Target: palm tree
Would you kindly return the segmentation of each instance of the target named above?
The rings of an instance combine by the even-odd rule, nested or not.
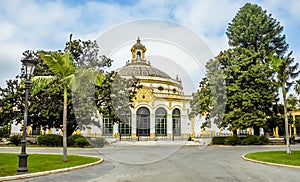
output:
[[[47,76],[36,76],[32,78],[32,94],[34,95],[38,93],[47,86],[54,81],[57,80],[63,85],[64,90],[63,99],[64,97],[63,108],[63,129],[62,127],[63,133],[63,157],[62,161],[67,163],[67,89],[69,86],[73,91],[75,84],[75,71],[76,67],[73,59],[71,55],[70,50],[69,50],[63,54],[59,52],[49,52],[39,51],[39,54],[45,63],[53,73],[53,75]],[[70,36],[70,41],[71,43],[72,34]]]
[[[298,66],[298,62],[294,65],[292,65],[294,61],[294,59],[290,57],[292,53],[291,51],[286,57],[272,56],[271,59],[271,65],[277,75],[277,79],[279,83],[279,87],[281,87],[282,91],[282,95],[284,107],[285,125],[286,144],[287,148],[287,154],[291,154],[291,152],[289,140],[288,125],[287,106],[287,93],[289,89],[293,82],[289,82],[290,77],[291,78],[293,79],[297,77],[299,73]]]
[[[73,93],[83,82],[87,82],[91,77],[96,86],[100,86],[104,80],[104,76],[98,71],[94,68],[85,68],[77,69],[74,59],[71,52],[72,44],[72,33],[70,36],[70,40],[67,51],[63,54],[57,51],[55,52],[51,52],[39,51],[38,53],[45,63],[53,73],[53,75],[45,76],[36,76],[32,78],[32,94],[34,95],[38,93],[43,89],[47,87],[48,85],[54,81],[58,81],[62,84],[64,91],[63,98],[64,96],[63,107],[63,129],[62,127],[63,133],[63,162],[67,162],[67,100],[67,90],[69,87]]]

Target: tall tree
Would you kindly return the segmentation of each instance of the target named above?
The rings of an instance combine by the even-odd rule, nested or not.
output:
[[[63,129],[63,162],[67,162],[67,100],[68,102],[67,93],[67,88],[69,87],[73,89],[74,89],[75,85],[75,71],[76,67],[73,59],[70,52],[68,50],[67,52],[63,54],[59,52],[46,52],[40,51],[39,54],[44,61],[45,63],[53,73],[53,75],[45,76],[36,76],[32,78],[33,83],[32,86],[32,94],[34,95],[38,93],[52,82],[56,80],[60,82],[63,87]],[[70,39],[71,41],[72,36],[71,34]]]
[[[298,63],[297,63],[293,65],[294,61],[294,59],[290,57],[292,53],[291,51],[286,57],[280,57],[276,55],[271,57],[271,64],[275,72],[276,72],[278,83],[282,91],[282,97],[284,106],[285,126],[286,143],[287,149],[287,154],[290,154],[291,152],[289,140],[288,125],[287,104],[287,93],[293,82],[288,81],[295,78],[299,75],[300,71],[296,69],[298,69]]]
[[[259,118],[254,126],[261,126],[259,123],[264,122],[271,109],[271,103],[275,101],[275,97],[277,94],[277,89],[274,83],[274,78],[275,72],[269,68],[269,55],[275,54],[281,56],[287,51],[288,45],[285,40],[285,35],[282,34],[283,28],[280,23],[258,5],[246,3],[237,13],[229,25],[226,33],[228,37],[230,46],[235,47],[234,49],[239,48],[234,53],[236,61],[232,65],[226,66],[230,76],[234,75],[238,76],[231,81],[236,83],[240,82],[240,84],[244,85],[244,90],[235,89],[231,91],[232,92],[227,95],[229,102],[231,98],[240,98],[237,101],[244,104],[249,103],[253,104],[253,108],[256,111],[250,111],[250,113],[261,113],[255,116]],[[232,114],[240,110],[239,106],[233,106],[232,103],[227,103],[226,112],[228,113],[232,112]],[[244,91],[248,91],[249,95],[251,93],[250,97],[245,97]],[[242,119],[246,120],[254,115],[250,115]],[[245,98],[249,98],[248,102],[243,101]],[[255,132],[257,135],[258,128],[256,127]],[[226,81],[226,85],[230,84],[227,79]],[[241,69],[234,69],[238,67]]]

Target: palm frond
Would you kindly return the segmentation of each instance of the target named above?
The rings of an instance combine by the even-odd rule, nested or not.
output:
[[[73,57],[72,57],[70,52],[67,52],[63,55],[64,57],[65,64],[64,64],[67,71],[67,74],[66,75],[74,74],[76,67],[76,65],[75,65]]]
[[[65,82],[72,91],[72,92],[76,90],[77,90],[78,86],[78,83],[77,85],[75,74],[72,74],[62,79],[61,81]]]
[[[58,52],[49,52],[39,51],[39,54],[51,71],[56,75],[60,74],[63,77],[65,77],[74,73],[75,71],[76,65],[75,67],[74,61],[71,56],[69,52],[62,54]]]
[[[58,78],[55,76],[35,76],[31,78],[32,85],[31,88],[31,93],[32,95],[36,95],[38,93],[43,89],[46,87],[52,82]]]

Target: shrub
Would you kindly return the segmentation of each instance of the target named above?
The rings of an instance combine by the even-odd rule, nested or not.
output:
[[[15,145],[16,146],[18,146],[21,142],[22,138],[18,135],[14,135],[10,137],[9,140],[9,141]]]
[[[213,138],[212,141],[213,144],[218,144],[221,145],[219,144],[223,145],[225,143],[225,139],[228,137],[221,136],[217,136]]]
[[[106,144],[107,144],[107,143],[106,139],[101,137],[102,138],[90,138],[89,140],[92,146],[94,147],[101,148]]]
[[[79,138],[85,138],[81,135],[75,134],[70,136],[67,138],[68,147],[69,146],[75,146],[75,140]]]
[[[224,144],[229,145],[235,145],[240,144],[241,140],[239,137],[235,136],[230,136],[226,138],[224,142]]]
[[[263,135],[264,136],[260,136],[260,139],[263,145],[265,145],[269,143],[269,141],[268,137],[267,137]]]
[[[248,136],[244,139],[242,140],[241,144],[244,145],[258,145],[267,144],[269,143],[269,139],[267,137],[263,136],[250,135]]]
[[[9,136],[10,130],[9,132],[9,127],[7,126],[0,126],[0,137],[3,137],[8,138]]]
[[[55,146],[62,146],[63,138],[61,135],[49,134],[45,134],[47,135],[40,135],[37,139],[37,141],[39,145],[52,146],[52,147]]]
[[[89,145],[89,143],[86,138],[82,137],[80,137],[75,140],[75,144],[73,144],[77,147],[81,147],[82,148]]]

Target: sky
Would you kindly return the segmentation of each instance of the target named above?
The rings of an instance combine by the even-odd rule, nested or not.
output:
[[[146,0],[142,1],[136,0],[121,1],[113,0],[98,0],[91,1],[79,0],[75,1],[69,0],[29,0],[25,1],[21,0],[2,0],[2,5],[0,11],[0,87],[5,87],[5,80],[12,79],[20,72],[22,53],[26,50],[62,50],[69,38],[69,33],[73,34],[74,39],[89,40],[95,40],[101,38],[106,33],[123,25],[132,22],[144,20],[155,20],[166,21],[177,24],[189,30],[202,39],[212,53],[211,58],[219,52],[228,48],[228,41],[225,33],[228,25],[241,7],[247,2],[258,4],[280,22],[284,27],[284,32],[290,51],[293,51],[293,56],[297,62],[300,62],[300,41],[299,37],[300,23],[300,0],[260,0],[254,1],[232,0],[189,0],[185,1],[179,0]],[[143,32],[138,32],[131,36],[148,35]],[[99,42],[100,50],[105,48],[105,43]],[[134,43],[135,40],[130,41],[126,40],[123,44]],[[132,39],[132,37],[122,34],[125,37]],[[191,52],[192,47],[185,48]],[[118,58],[116,55],[110,54],[110,56]],[[149,37],[145,36],[146,42]],[[153,44],[150,40],[149,45]],[[189,75],[191,78],[196,76]],[[155,59],[157,55],[153,55]]]

